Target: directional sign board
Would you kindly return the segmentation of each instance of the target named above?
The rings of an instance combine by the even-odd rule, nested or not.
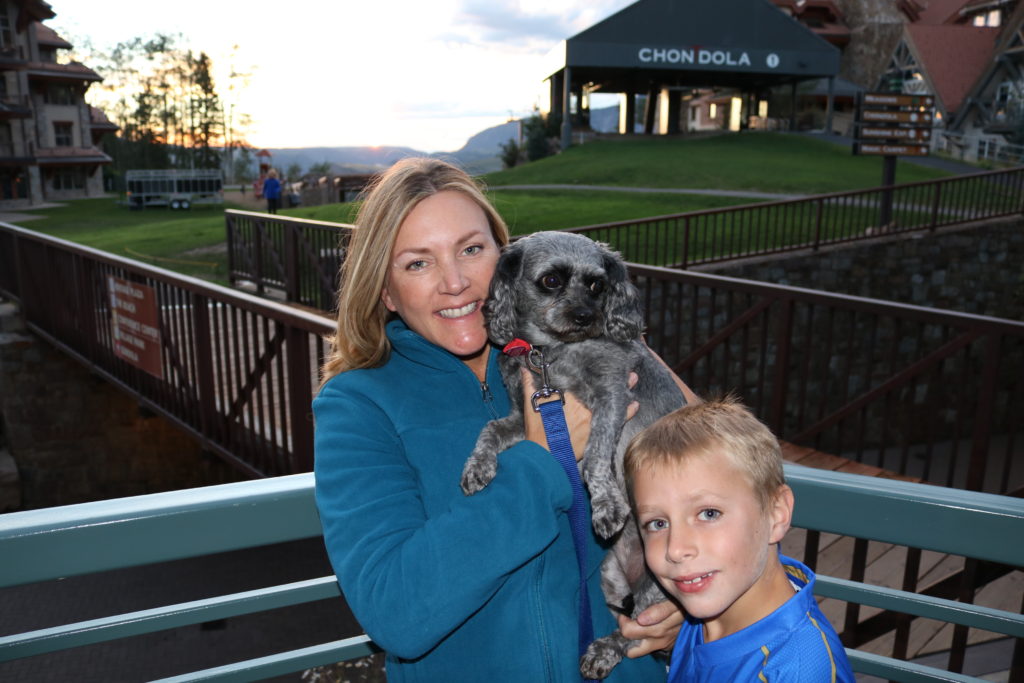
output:
[[[934,97],[930,95],[917,95],[898,93],[869,93],[862,94],[858,101],[853,154],[896,156],[928,156],[934,119]]]

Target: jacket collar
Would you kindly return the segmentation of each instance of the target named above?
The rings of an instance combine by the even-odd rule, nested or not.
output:
[[[393,352],[414,363],[445,372],[457,372],[470,369],[459,358],[446,350],[430,342],[411,329],[399,317],[386,323],[385,331]],[[489,351],[488,366],[488,377],[490,377],[491,366],[497,363],[495,350],[492,345]]]

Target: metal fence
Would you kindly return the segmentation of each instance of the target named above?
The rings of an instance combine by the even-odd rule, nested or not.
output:
[[[1024,208],[1024,167],[941,179],[789,200],[730,207],[568,229],[609,244],[632,263],[685,268],[696,265],[808,249],[877,237],[883,234],[929,231],[942,227],[1021,213]]]
[[[275,294],[289,301],[325,311],[335,310],[339,271],[353,226],[237,210],[225,210],[229,275],[232,285],[252,287],[260,295]]]
[[[308,471],[312,466],[312,420],[310,406],[325,345],[323,338],[334,329],[330,321],[322,316],[6,224],[0,224],[0,290],[19,301],[28,327],[87,365],[100,375],[137,396],[139,401],[181,426],[205,446],[252,476],[269,476]],[[111,305],[110,277],[146,287],[155,292],[159,339],[158,368],[146,371],[115,353],[114,312]]]
[[[671,215],[566,229],[612,245],[628,262],[677,268],[808,249],[874,238],[886,234],[930,231],[942,227],[1013,215],[1024,212],[1024,167],[907,184]],[[338,271],[353,226],[230,210],[225,212],[231,283],[252,283],[262,295],[269,290],[288,300],[324,310],[334,310]]]
[[[658,267],[631,265],[631,272],[644,296],[648,343],[699,393],[736,392],[783,440],[942,485],[1001,493],[1019,492],[1024,486],[1024,361],[1024,323],[1007,320]]]
[[[11,559],[0,564],[0,590],[17,590],[19,585],[116,570],[123,581],[125,568],[320,535],[311,474],[294,476],[0,515],[0,556]],[[893,553],[908,544],[928,552],[968,557],[969,563],[1019,567],[1024,561],[1021,544],[1008,541],[1024,534],[1024,501],[970,492],[954,491],[916,484],[787,466],[786,476],[798,500],[793,523],[816,534],[831,533],[889,547]],[[223,595],[234,577],[216,577],[216,593],[187,603],[150,605],[140,611],[101,615],[84,622],[50,624],[36,631],[0,635],[0,663],[26,657],[47,657],[65,650],[118,640],[124,648],[136,647],[126,638],[320,600],[333,600],[344,610],[335,576],[326,576]],[[1006,656],[998,664],[1011,672],[1011,682],[1024,675],[1020,643],[1024,641],[1024,617],[1009,611],[893,588],[847,574],[844,567],[818,567],[817,595],[827,599],[822,608],[829,609],[830,600],[881,608],[883,615],[899,614],[905,624],[933,620],[1017,640],[1017,658]],[[378,649],[364,636],[332,641],[340,634],[310,633],[312,645],[242,661],[227,661],[211,670],[187,671],[187,652],[171,670],[154,662],[149,678],[172,675],[162,681],[246,681],[272,677],[370,654]],[[850,632],[838,622],[854,671],[902,682],[981,680],[951,673],[962,669],[955,656],[926,665],[850,646]],[[102,651],[86,650],[90,666],[109,666]],[[804,554],[804,560],[814,566],[817,558]]]

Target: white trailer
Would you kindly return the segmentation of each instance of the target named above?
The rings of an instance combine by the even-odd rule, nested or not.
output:
[[[169,170],[134,170],[126,172],[126,202],[130,209],[139,209],[158,206],[167,206],[172,209],[188,209],[194,204],[223,204],[223,178],[220,170],[193,170],[171,169]]]

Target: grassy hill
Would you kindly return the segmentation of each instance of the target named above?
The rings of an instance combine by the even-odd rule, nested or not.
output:
[[[572,148],[557,156],[485,176],[487,183],[492,186],[519,184],[548,184],[559,183],[666,188],[730,189],[791,194],[815,194],[873,187],[881,185],[882,157],[853,156],[848,147],[804,136],[756,132],[745,132],[694,138],[635,138],[599,140]],[[901,183],[932,179],[949,174],[900,160],[897,166],[896,182]]]
[[[492,200],[515,234],[677,213],[766,200],[761,199],[662,193],[640,193],[563,189],[500,189],[507,185],[601,185],[625,187],[737,190],[790,194],[812,194],[878,186],[881,179],[881,158],[853,156],[846,147],[802,136],[761,133],[744,133],[684,139],[635,138],[602,140],[571,148],[557,156],[484,176]],[[222,282],[226,279],[226,258],[223,252],[224,222],[221,207],[194,207],[188,214],[159,209],[131,212],[110,198],[72,201],[61,207],[32,210],[44,218],[24,223],[25,227],[181,272]],[[356,206],[352,203],[281,210],[282,215],[338,222],[353,222]],[[946,173],[899,161],[896,182],[909,182],[940,177]]]

